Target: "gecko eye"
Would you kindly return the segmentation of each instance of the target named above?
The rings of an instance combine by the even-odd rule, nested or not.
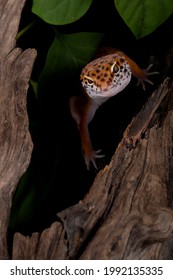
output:
[[[111,67],[111,72],[117,74],[118,73],[120,69],[119,68],[116,64],[116,61]]]
[[[85,76],[85,79],[88,84],[89,85],[93,85],[94,81],[89,77]]]

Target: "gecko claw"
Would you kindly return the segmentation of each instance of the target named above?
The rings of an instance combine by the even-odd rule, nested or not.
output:
[[[138,81],[137,86],[139,86],[141,84],[144,91],[146,90],[145,83],[148,83],[152,85],[155,84],[149,79],[148,78],[149,76],[158,74],[160,73],[156,71],[152,72],[149,72],[149,71],[153,65],[154,64],[150,64],[146,69],[143,69],[143,76],[141,77],[137,77]]]
[[[87,165],[87,170],[91,169],[90,168],[90,163],[92,163],[96,170],[97,169],[98,169],[96,162],[96,159],[99,158],[103,158],[105,155],[98,154],[102,151],[100,150],[96,150],[98,151],[92,151],[92,152],[91,154],[87,156],[87,155],[84,156],[86,167]]]

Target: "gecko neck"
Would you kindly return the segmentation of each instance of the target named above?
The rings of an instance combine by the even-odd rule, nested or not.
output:
[[[90,101],[89,102],[90,106],[89,104],[89,109],[87,113],[87,124],[89,124],[93,118],[96,112],[99,107],[100,106],[110,98],[108,97],[104,98],[89,98]]]
[[[100,106],[110,98],[111,97],[100,97],[102,98],[96,97],[98,98],[92,98],[92,102],[94,103],[99,107]]]

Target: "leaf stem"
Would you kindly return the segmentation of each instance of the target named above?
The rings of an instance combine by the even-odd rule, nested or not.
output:
[[[20,38],[29,30],[36,24],[37,20],[33,20],[32,22],[25,27],[20,31],[18,33],[16,37],[16,41],[17,40]]]

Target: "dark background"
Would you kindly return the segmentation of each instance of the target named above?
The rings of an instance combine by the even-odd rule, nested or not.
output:
[[[74,95],[80,95],[79,76],[67,80],[63,74],[62,77],[50,80],[43,88],[40,84],[37,99],[30,85],[27,103],[28,112],[30,123],[30,130],[34,144],[34,148],[30,165],[22,187],[19,185],[14,196],[11,219],[11,223],[13,230],[18,230],[22,232],[27,233],[44,228],[56,219],[56,213],[71,205],[76,203],[86,195],[98,171],[93,169],[87,172],[82,154],[79,136],[76,125],[69,112],[68,103],[69,98]],[[104,39],[100,46],[116,47],[120,49],[130,57],[142,68],[146,68],[151,62],[154,64],[153,69],[159,71],[160,74],[151,78],[155,86],[147,85],[147,90],[144,92],[141,87],[136,87],[137,81],[134,77],[131,82],[125,90],[108,101],[100,108],[89,127],[94,148],[101,149],[105,157],[98,162],[99,169],[103,168],[110,160],[118,144],[122,137],[124,131],[134,115],[139,111],[158,84],[162,81],[165,69],[165,56],[173,44],[173,15],[153,33],[143,38],[137,40],[117,12],[114,5],[114,1],[104,1],[94,0],[90,8],[84,16],[74,23],[63,26],[54,27],[60,32],[64,33],[89,32],[99,32],[105,35]],[[23,49],[31,48],[35,48],[38,53],[31,78],[37,82],[44,66],[48,50],[54,38],[54,32],[51,25],[44,22],[31,13],[31,9],[32,1],[28,0],[22,14],[20,30],[33,20],[36,20],[36,24],[24,35],[17,41],[17,45]],[[27,197],[31,196],[31,189],[33,195],[26,207],[22,206]],[[23,210],[25,212],[23,219],[19,218]]]

